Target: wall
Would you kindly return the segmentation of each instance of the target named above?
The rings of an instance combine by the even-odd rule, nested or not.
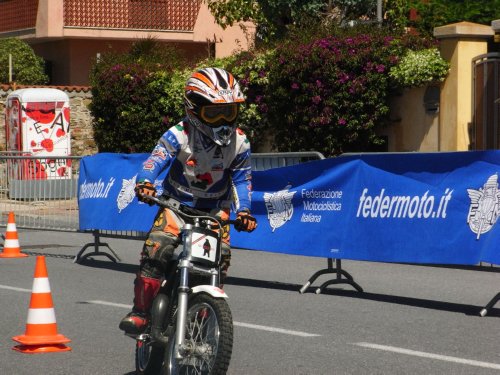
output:
[[[72,155],[77,156],[91,155],[97,153],[97,148],[93,139],[92,120],[88,105],[90,104],[92,96],[89,87],[54,87],[65,91],[68,95],[70,100],[71,114],[70,120],[71,142],[71,149]],[[5,122],[4,109],[7,96],[15,89],[11,86],[5,85],[0,85],[0,151],[5,151],[6,147],[5,132]],[[20,86],[16,88],[24,88]]]
[[[441,94],[440,128],[439,133],[440,134],[438,151],[467,151],[470,145],[469,128],[472,121],[472,60],[477,56],[488,52],[488,40],[493,38],[494,32],[491,27],[467,22],[462,22],[435,28],[434,36],[440,40],[442,57],[451,63],[450,73],[444,83]]]
[[[248,50],[254,45],[256,28],[254,24],[250,22],[244,22],[230,26],[224,29],[217,25],[204,1],[201,5],[197,20],[193,32],[193,41],[206,42],[209,40],[215,42],[215,57],[226,57],[232,55],[235,51]]]
[[[472,121],[472,59],[479,55],[487,53],[488,41],[493,39],[494,32],[490,26],[483,25],[467,22],[461,22],[436,28],[433,35],[440,40],[440,55],[451,64],[449,75],[440,87],[440,96],[439,111],[435,114],[426,112],[423,104],[426,87],[415,88],[410,90],[405,90],[401,93],[392,97],[390,105],[390,114],[391,124],[378,133],[388,138],[388,151],[397,152],[408,152],[415,151],[426,152],[449,151],[467,151],[470,145],[469,128]]]
[[[163,24],[162,29],[136,28],[127,23],[122,24],[124,11],[131,4],[125,0],[110,2],[95,2],[88,0],[79,4],[79,0],[46,0],[39,3],[35,34],[30,33],[22,36],[33,48],[37,55],[52,63],[51,85],[89,85],[89,71],[97,53],[104,53],[110,50],[121,52],[129,50],[131,44],[141,39],[152,38],[159,42],[174,46],[190,61],[194,62],[209,57],[226,57],[238,50],[246,50],[254,44],[255,25],[247,21],[224,29],[217,25],[206,4],[200,1],[178,1],[171,4],[164,2],[155,5],[165,8],[164,21],[175,17],[176,22]],[[84,7],[91,14],[80,14],[78,6]],[[106,10],[111,13],[106,15]],[[95,17],[92,11],[96,12]]]
[[[427,112],[424,106],[424,97],[427,87],[417,87],[419,88],[405,89],[398,93],[393,94],[390,100],[390,124],[385,128],[379,131],[379,134],[388,137],[388,152],[411,152],[415,151],[424,152],[428,152],[437,151],[439,135],[438,131],[439,125],[439,113]]]
[[[129,51],[134,41],[72,39],[37,43],[32,45],[36,54],[51,63],[51,85],[65,85],[69,83],[72,85],[89,85],[89,73],[98,53],[103,54],[108,52],[123,53]],[[191,60],[196,60],[208,57],[208,52],[207,43],[167,42],[161,42],[175,48],[184,56]]]

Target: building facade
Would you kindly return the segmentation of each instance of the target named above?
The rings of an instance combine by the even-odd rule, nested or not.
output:
[[[153,38],[159,42],[173,46],[189,59],[196,60],[206,57],[222,57],[230,55],[235,51],[248,49],[253,43],[255,28],[252,23],[243,23],[223,29],[216,24],[205,3],[201,0],[4,0],[0,4],[0,38],[13,37],[21,38],[31,45],[37,55],[42,57],[46,62],[51,85],[88,85],[89,72],[92,64],[99,55],[111,50],[118,53],[127,51],[134,42],[141,39]]]

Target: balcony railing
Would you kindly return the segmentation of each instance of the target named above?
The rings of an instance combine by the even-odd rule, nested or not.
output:
[[[65,27],[120,29],[149,30],[192,31],[197,18],[202,0],[116,0],[112,1],[106,0],[64,0],[64,23]]]
[[[0,32],[12,32],[14,31],[35,28],[37,15],[38,4],[38,0],[8,0],[6,1],[0,1]]]

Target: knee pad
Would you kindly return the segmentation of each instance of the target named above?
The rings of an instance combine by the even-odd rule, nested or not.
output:
[[[221,254],[221,262],[220,267],[221,273],[220,278],[220,282],[223,286],[227,277],[228,269],[230,265],[231,255],[231,250],[230,246],[224,243],[222,243]]]
[[[167,233],[158,231],[159,232],[151,232],[145,242],[143,248],[141,266],[141,274],[148,277],[160,277],[164,274],[176,248],[179,245],[180,241],[177,237]]]

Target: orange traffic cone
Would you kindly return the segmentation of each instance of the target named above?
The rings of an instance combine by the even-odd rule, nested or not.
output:
[[[61,334],[58,334],[56,320],[45,261],[45,256],[37,256],[32,292],[26,326],[25,334],[23,335],[12,337],[13,340],[18,342],[23,345],[18,345],[12,348],[17,351],[30,354],[68,351],[72,349],[63,344],[72,341]]]
[[[0,258],[10,258],[27,257],[28,255],[21,252],[14,216],[14,212],[9,212],[8,220],[3,251],[0,255]]]

